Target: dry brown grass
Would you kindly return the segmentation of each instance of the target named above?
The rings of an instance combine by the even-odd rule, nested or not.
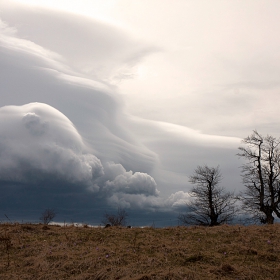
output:
[[[161,229],[147,228],[105,228],[47,226],[27,224],[1,224],[0,229],[0,279],[119,279],[184,279],[188,280],[203,279],[237,279],[241,280],[250,279],[280,279],[280,225],[264,226],[223,226],[211,228],[191,227],[193,228],[179,227]]]

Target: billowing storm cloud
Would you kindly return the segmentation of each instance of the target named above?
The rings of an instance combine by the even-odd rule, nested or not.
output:
[[[115,193],[142,194],[146,196],[157,196],[159,193],[156,187],[156,183],[154,179],[146,173],[127,171],[121,164],[107,163],[105,170],[99,159],[94,155],[87,152],[88,149],[83,142],[82,138],[74,126],[68,118],[54,108],[42,103],[31,103],[23,106],[7,106],[0,108],[0,117],[2,121],[0,125],[0,151],[1,155],[0,168],[0,180],[5,182],[29,184],[37,185],[50,178],[71,184],[88,191],[95,192],[101,188],[101,192],[107,197]]]
[[[72,183],[91,186],[95,179],[103,175],[103,168],[99,159],[93,155],[86,153],[84,144],[81,137],[70,121],[61,113],[48,105],[39,103],[32,103],[21,106],[7,106],[0,108],[0,116],[1,120],[0,127],[0,149],[1,153],[0,170],[0,179],[7,182],[30,183],[39,183],[47,177],[52,177]]]
[[[220,165],[225,178],[224,184],[232,190],[240,188],[238,164],[235,154],[240,141],[238,138],[206,135],[186,127],[137,118],[125,113],[125,102],[115,86],[110,85],[110,80],[133,75],[133,66],[156,48],[138,43],[123,31],[97,21],[89,20],[83,21],[81,17],[62,13],[53,13],[43,10],[34,11],[19,8],[14,10],[5,8],[0,14],[0,186],[1,193],[0,208],[1,213],[13,214],[14,219],[26,217],[35,219],[44,207],[55,207],[60,214],[60,219],[74,219],[92,222],[92,217],[97,217],[94,222],[98,224],[104,211],[113,207],[121,206],[131,210],[136,216],[141,214],[147,219],[151,219],[150,213],[156,213],[156,217],[166,217],[167,213],[183,211],[189,196],[190,185],[187,178],[198,164]],[[51,31],[49,41],[43,35]]]

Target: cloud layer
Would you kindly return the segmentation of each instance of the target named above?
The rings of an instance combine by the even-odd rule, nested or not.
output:
[[[40,10],[36,14],[30,10],[4,8],[0,14],[0,145],[0,187],[1,193],[0,210],[6,212],[29,211],[27,215],[34,217],[44,207],[59,208],[61,219],[73,217],[90,221],[95,216],[99,219],[107,208],[122,206],[132,210],[135,216],[143,215],[147,219],[151,219],[150,213],[163,218],[183,210],[189,197],[188,177],[197,165],[209,164],[215,166],[219,164],[224,175],[226,187],[232,189],[238,189],[240,185],[238,165],[235,155],[240,139],[235,138],[206,135],[186,127],[132,117],[125,113],[124,101],[116,88],[107,82],[114,77],[124,75],[123,69],[131,74],[135,64],[146,56],[152,49],[144,44],[137,45],[134,39],[124,32],[120,30],[96,21],[84,21],[79,17]],[[47,40],[43,35],[51,31]]]
[[[67,64],[67,70],[72,72],[81,73],[87,77],[108,82],[125,79],[133,77],[133,67],[147,55],[157,51],[156,47],[147,45],[123,32],[121,29],[88,17],[84,17],[72,14],[57,12],[50,10],[38,8],[34,10],[19,4],[15,5],[11,5],[7,4],[2,6],[2,14],[0,11],[0,16],[3,21],[12,23],[13,27],[8,27],[2,22],[0,26],[7,32],[15,34],[20,39],[26,39],[32,44],[43,47],[45,51],[55,54],[58,61]]]

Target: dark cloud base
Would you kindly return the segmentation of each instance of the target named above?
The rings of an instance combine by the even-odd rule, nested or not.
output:
[[[43,210],[49,208],[53,208],[58,213],[54,221],[62,223],[85,223],[93,225],[100,225],[105,212],[111,213],[115,213],[116,209],[104,201],[104,197],[92,194],[85,195],[77,190],[76,186],[56,184],[46,188],[43,184],[41,189],[21,184],[12,184],[5,182],[0,182],[0,193],[2,194],[0,198],[0,222],[8,221],[5,215],[13,222],[40,222],[39,218]],[[174,226],[178,225],[177,217],[179,212],[172,212],[152,211],[143,209],[141,210],[125,209],[129,215],[128,220],[128,224],[134,226],[152,226],[159,227]],[[56,189],[60,188],[59,193]]]

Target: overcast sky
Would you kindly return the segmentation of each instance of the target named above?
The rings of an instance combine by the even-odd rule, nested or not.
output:
[[[242,189],[239,166],[243,163],[235,156],[242,139],[256,129],[261,133],[280,137],[278,115],[280,80],[280,39],[278,35],[280,2],[269,0],[226,1],[156,0],[67,0],[45,1],[41,0],[11,1],[0,0],[0,163],[1,215],[7,214],[16,219],[35,219],[45,207],[55,208],[61,214],[56,218],[99,223],[105,209],[124,207],[131,213],[131,222],[137,224],[149,224],[156,220],[160,224],[175,223],[177,213],[184,211],[190,188],[188,177],[198,165],[220,166],[223,177],[222,185],[229,190],[237,192]]]

